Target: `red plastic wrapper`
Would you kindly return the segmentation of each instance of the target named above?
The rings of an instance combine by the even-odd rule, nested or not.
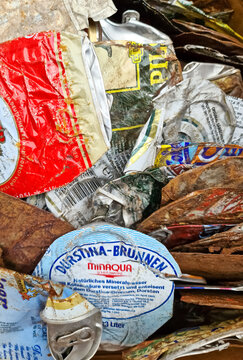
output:
[[[43,32],[20,38],[0,44],[0,191],[19,197],[23,197],[47,191],[65,185],[87,169],[105,153],[109,147],[106,124],[109,128],[109,111],[102,79],[97,60],[91,44],[86,36],[81,37],[67,33],[49,32]],[[93,81],[92,66],[97,75]]]

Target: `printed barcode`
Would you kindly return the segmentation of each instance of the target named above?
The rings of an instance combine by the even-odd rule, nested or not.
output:
[[[101,185],[100,181],[96,179],[92,179],[94,180],[87,181],[83,181],[75,184],[67,190],[65,192],[65,197],[63,201],[64,207],[65,205],[68,209],[75,205],[86,197],[87,197],[96,191]]]

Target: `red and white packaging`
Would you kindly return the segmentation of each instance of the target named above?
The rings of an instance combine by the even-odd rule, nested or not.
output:
[[[81,36],[51,31],[31,35],[0,44],[0,190],[16,197],[24,197],[48,191],[67,184],[89,168],[108,150],[111,136],[111,128],[108,104],[98,61],[92,46],[86,35]]]

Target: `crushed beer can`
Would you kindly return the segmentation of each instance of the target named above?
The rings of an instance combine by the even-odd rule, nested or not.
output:
[[[74,178],[91,167],[110,147],[111,131],[109,108],[98,61],[92,46],[86,35],[79,36],[68,33],[50,32],[38,33],[0,44],[1,75],[0,88],[0,190],[14,196],[25,197],[48,191],[71,182]]]
[[[230,2],[227,0],[213,0],[208,3],[200,0],[193,0],[193,5],[202,10],[207,14],[214,17],[219,19],[227,23],[229,20],[231,16],[234,11],[231,6]]]
[[[184,66],[182,74],[183,74],[183,79],[191,78],[197,76],[201,77],[202,79],[206,79],[212,81],[222,89],[226,94],[239,98],[243,98],[243,85],[242,78],[240,70],[232,66],[227,65],[223,64],[212,63],[190,62]]]
[[[194,23],[200,23],[208,27],[217,31],[231,36],[240,41],[242,41],[243,37],[222,21],[206,13],[202,10],[195,6],[192,1],[182,0],[171,0],[167,1],[151,0],[144,0],[144,4],[146,8],[147,8],[162,16],[162,20],[165,16],[168,19],[185,19],[189,22]]]
[[[131,227],[143,218],[148,216],[159,207],[161,187],[165,186],[169,181],[178,175],[192,168],[192,165],[178,165],[180,166],[175,165],[153,169],[149,169],[143,172],[127,175],[112,181],[97,190],[94,194],[92,201],[92,206],[94,213],[92,221],[101,221],[110,222],[120,226]]]
[[[160,208],[138,225],[137,230],[145,233],[149,233],[160,228],[161,225],[171,225],[178,224],[182,225],[197,224],[238,224],[243,221],[243,200],[242,202],[243,191],[242,187],[238,189],[237,187],[221,187],[223,188],[211,187],[213,188],[204,189],[192,192],[191,193]]]
[[[124,41],[110,41],[95,43],[95,49],[100,65],[107,94],[112,95],[113,99],[111,110],[112,134],[111,147],[101,159],[89,169],[68,185],[47,193],[46,202],[49,209],[54,215],[68,221],[77,228],[90,222],[93,216],[92,197],[95,191],[110,181],[124,175],[124,169],[140,131],[147,120],[151,111],[151,101],[165,82],[170,86],[182,80],[180,65],[174,51],[172,44],[155,43],[151,45]]]
[[[188,244],[181,244],[175,247],[174,251],[194,252],[215,253],[215,252],[219,253],[222,252],[225,254],[233,254],[241,251],[243,244],[242,236],[243,234],[243,223],[236,225],[221,225],[226,228],[224,231],[220,231],[216,234],[212,234],[208,237],[201,236],[201,238]],[[209,229],[209,235],[210,233],[210,227]]]
[[[214,187],[221,187],[225,186],[234,187],[239,189],[243,188],[243,157],[230,157],[225,159],[214,162],[204,166],[195,168],[186,173],[182,174],[170,181],[167,185],[162,188],[161,197],[161,206],[167,205],[167,204],[180,198],[194,191],[204,189],[208,189]]]
[[[200,239],[205,239],[210,237],[215,234],[219,233],[224,232],[234,226],[234,224],[212,224],[208,225],[182,225],[162,226],[158,229],[148,234],[155,238],[165,245],[169,249],[177,248],[178,246],[190,243]]]
[[[243,242],[242,238],[243,230],[243,224],[241,223],[229,229],[206,238],[199,239],[191,243],[178,245],[173,250],[173,255],[177,260],[182,270],[199,276],[203,276],[208,279],[220,280],[221,282],[238,281],[237,286],[241,285],[243,274],[243,258],[242,254]],[[227,286],[231,286],[233,284],[224,284]]]
[[[2,252],[1,256],[6,267],[23,273],[31,274],[50,244],[58,237],[74,229],[70,224],[57,218],[49,212],[41,210],[35,206],[31,205],[24,201],[1,192],[0,193],[0,208],[2,209],[0,213],[0,248]]]
[[[52,354],[53,358],[57,360],[62,360],[91,359],[97,350],[100,342],[102,325],[100,311],[80,295],[61,285],[28,275],[24,275],[7,269],[0,268],[0,311],[1,315],[0,330],[0,359],[24,359],[35,360],[46,359]]]
[[[93,223],[78,230],[73,231],[58,239],[51,245],[36,268],[34,274],[53,281],[61,282],[84,297],[102,311],[103,331],[101,345],[103,349],[112,351],[136,344],[144,340],[171,318],[173,310],[173,304],[174,284],[172,279],[180,277],[181,273],[179,268],[166,248],[156,240],[145,235],[132,230],[104,223]]]
[[[163,43],[164,45],[173,44],[169,36],[153,27],[140,21],[139,22],[140,14],[136,11],[128,10],[122,14],[123,21],[122,24],[115,23],[108,19],[102,20],[100,22],[102,33],[102,40],[127,40],[145,44],[146,43],[150,44],[155,43]]]

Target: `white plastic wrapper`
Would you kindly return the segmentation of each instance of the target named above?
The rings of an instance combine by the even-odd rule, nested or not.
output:
[[[154,110],[151,116],[141,132],[134,148],[130,159],[125,169],[125,172],[142,171],[151,166],[153,166],[158,149],[161,144],[166,144],[177,143],[183,141],[187,141],[195,143],[206,142],[212,142],[221,145],[231,143],[236,126],[236,121],[233,108],[225,93],[220,88],[209,81],[198,77],[187,79],[169,89],[165,87],[154,100]]]

